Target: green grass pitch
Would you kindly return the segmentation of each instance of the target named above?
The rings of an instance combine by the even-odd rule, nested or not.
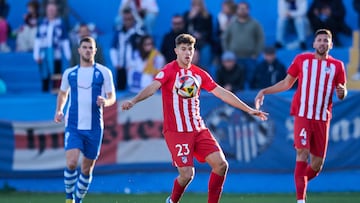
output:
[[[88,193],[83,202],[86,203],[164,203],[168,194],[128,194],[130,195],[122,194],[100,194]],[[228,194],[226,193],[222,195],[221,203],[292,203],[296,203],[295,194]],[[0,203],[64,203],[64,194],[58,193],[28,193],[6,192],[2,192],[0,195]],[[307,203],[360,203],[360,193],[309,193]],[[185,193],[181,201],[183,203],[207,203],[207,195],[203,194]]]

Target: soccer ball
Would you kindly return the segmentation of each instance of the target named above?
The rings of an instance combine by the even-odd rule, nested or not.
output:
[[[190,98],[194,97],[197,93],[199,89],[199,84],[198,80],[194,77],[190,75],[186,75],[179,77],[175,83],[175,88],[178,95],[184,98]]]

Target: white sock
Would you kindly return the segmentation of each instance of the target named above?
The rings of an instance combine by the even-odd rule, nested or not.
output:
[[[297,200],[297,203],[305,203],[305,200]]]

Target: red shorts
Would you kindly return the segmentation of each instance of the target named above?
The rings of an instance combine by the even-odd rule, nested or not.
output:
[[[169,150],[171,154],[174,166],[179,167],[190,166],[194,166],[193,160],[194,156],[199,162],[205,162],[205,158],[210,154],[217,151],[222,151],[218,143],[208,129],[197,132],[171,132],[167,131],[163,133]]]
[[[295,117],[294,124],[294,144],[295,148],[300,149],[309,149],[310,153],[316,156],[320,157],[325,158],[328,143],[329,127],[329,121],[324,121],[312,120],[301,117]]]

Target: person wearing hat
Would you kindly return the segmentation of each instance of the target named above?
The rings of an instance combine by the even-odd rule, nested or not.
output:
[[[274,84],[283,79],[286,75],[286,69],[284,65],[277,59],[276,53],[276,49],[273,47],[265,47],[263,53],[263,60],[258,63],[255,70],[254,76],[251,82],[250,87],[252,89],[260,89]]]
[[[232,52],[230,51],[226,51],[222,54],[221,59],[221,64],[216,73],[216,76],[218,84],[222,86],[226,89],[232,92],[238,92],[236,91],[244,90],[245,78],[245,68],[236,63],[236,55]]]

